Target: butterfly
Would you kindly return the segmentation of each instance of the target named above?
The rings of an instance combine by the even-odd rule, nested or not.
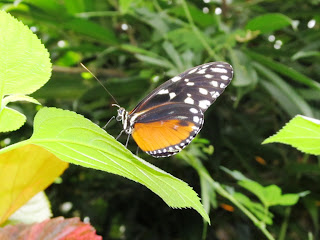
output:
[[[132,136],[139,148],[148,154],[154,157],[167,157],[176,154],[186,147],[199,132],[203,126],[204,120],[204,113],[213,102],[220,96],[231,81],[233,76],[233,70],[230,64],[223,62],[211,62],[190,69],[172,78],[161,85],[144,98],[132,111],[128,112],[124,108],[114,104],[118,108],[116,120],[122,122],[123,129],[127,134]]]

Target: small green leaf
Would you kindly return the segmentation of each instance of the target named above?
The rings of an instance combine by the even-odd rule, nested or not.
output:
[[[211,221],[200,202],[200,200],[196,193],[184,182],[178,179],[134,155],[121,144],[99,127],[83,117],[73,112],[52,108],[42,108],[37,114],[34,121],[34,132],[31,138],[25,142],[38,145],[46,149],[62,160],[82,166],[105,171],[125,177],[144,185],[157,194],[170,206],[174,208],[184,208],[191,207],[198,211],[207,222]]]
[[[292,24],[292,20],[288,17],[282,14],[278,13],[268,13],[270,14],[259,15],[258,17],[254,18],[247,23],[246,28],[247,29],[254,30],[252,31],[258,30],[262,33],[269,33],[283,28],[287,26]]]
[[[278,142],[278,143],[282,143],[290,145],[298,149],[303,152],[316,155],[320,155],[320,120],[300,115],[295,117],[288,123],[276,134],[266,139],[262,144]]]
[[[0,132],[4,132],[13,131],[18,129],[25,123],[26,119],[26,117],[21,113],[13,109],[5,107],[2,110],[0,113]]]
[[[250,180],[243,180],[238,182],[239,185],[256,195],[258,197],[265,207],[268,207],[278,205],[292,205],[296,204],[299,199],[299,194],[286,194],[282,195],[282,191],[278,186],[274,185],[270,185],[265,187],[254,181]]]

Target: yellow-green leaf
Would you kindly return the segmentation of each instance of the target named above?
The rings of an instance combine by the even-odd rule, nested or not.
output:
[[[0,224],[6,221],[10,215],[32,198],[37,193],[43,190],[53,182],[67,167],[68,163],[62,161],[48,151],[41,147],[31,144],[27,144],[22,146],[14,148],[14,144],[10,148],[2,149],[0,153]]]

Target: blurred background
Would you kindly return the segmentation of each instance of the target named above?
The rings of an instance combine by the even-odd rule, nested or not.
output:
[[[188,183],[198,194],[209,198],[211,226],[206,226],[198,213],[189,209],[178,210],[169,208],[160,198],[142,185],[108,173],[71,165],[56,183],[46,190],[55,216],[78,217],[90,222],[104,238],[113,240],[124,239],[184,239],[265,239],[264,235],[244,214],[226,199],[204,184],[199,178],[200,170],[192,165],[188,156],[196,157],[213,179],[231,191],[238,191],[247,195],[252,202],[258,201],[255,196],[240,187],[227,170],[234,170],[263,185],[276,184],[285,193],[297,193],[309,190],[310,194],[302,198],[296,205],[288,207],[276,206],[271,208],[272,220],[266,227],[278,239],[319,239],[320,171],[319,158],[306,155],[291,147],[278,144],[260,145],[263,140],[276,132],[297,113],[320,119],[320,90],[319,86],[320,66],[320,0],[294,0],[290,1],[268,0],[178,0],[104,0],[35,0],[13,1],[0,1],[0,9],[7,11],[27,25],[41,40],[50,53],[53,65],[52,78],[45,86],[32,95],[44,105],[67,109],[77,112],[102,127],[118,110],[112,106],[113,100],[96,80],[79,65],[81,61],[98,77],[122,106],[130,111],[145,96],[158,85],[189,68],[211,61],[226,61],[233,65],[235,72],[234,80],[221,97],[206,111],[204,128],[190,146],[175,157],[155,159],[141,152],[139,156]],[[28,116],[28,123],[17,131],[0,135],[1,147],[28,138],[32,135],[32,121],[39,107],[29,103],[15,103],[14,107]],[[116,138],[122,126],[113,120],[105,130]],[[135,153],[137,146],[131,138],[128,148]],[[126,135],[118,140],[125,144]]]

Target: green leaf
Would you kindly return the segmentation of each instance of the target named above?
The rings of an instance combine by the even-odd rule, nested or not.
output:
[[[238,181],[238,184],[249,191],[256,195],[258,197],[265,207],[268,207],[278,205],[292,205],[296,204],[299,199],[299,194],[286,194],[282,195],[282,191],[279,187],[275,185],[271,185],[264,187],[258,183],[254,181],[250,180],[240,180],[242,181]]]
[[[150,63],[150,64],[166,68],[174,68],[174,66],[169,61],[164,58],[157,58],[144,55],[140,54],[135,54],[136,58],[140,60],[141,61]]]
[[[183,72],[184,71],[184,67],[183,65],[179,54],[171,43],[167,41],[165,41],[162,45],[168,56],[177,67],[179,72]]]
[[[198,211],[207,222],[210,222],[209,218],[200,202],[199,198],[195,192],[184,182],[178,179],[134,155],[121,144],[99,127],[83,117],[73,112],[52,108],[43,108],[37,114],[34,121],[34,132],[31,138],[25,142],[38,145],[46,149],[62,160],[86,167],[102,170],[128,178],[144,185],[157,194],[170,206],[174,208],[182,208],[191,207]]]
[[[286,111],[289,116],[295,116],[296,114],[301,112],[299,105],[294,102],[301,98],[299,95],[296,99],[295,97],[296,93],[295,95],[290,94],[286,91],[283,90],[285,89],[278,86],[283,82],[284,86],[287,85],[283,80],[275,82],[269,82],[269,81],[262,78],[261,77],[260,83],[269,93],[278,103],[282,108],[285,112]],[[295,98],[295,101],[290,100],[292,97]],[[290,87],[290,85],[287,86]]]
[[[64,23],[63,26],[64,27],[68,29],[88,36],[92,38],[94,38],[105,43],[114,45],[118,43],[115,36],[113,32],[109,29],[95,23],[89,20],[77,18],[72,18]]]
[[[262,33],[269,33],[283,28],[291,24],[292,24],[292,20],[286,16],[282,14],[278,13],[267,13],[269,14],[260,15],[254,18],[247,23],[246,28],[247,29],[254,30],[252,31],[258,30]]]
[[[9,14],[3,11],[0,11],[0,67],[0,99],[5,95],[16,94],[29,94],[34,92],[46,83],[49,79],[51,75],[51,64],[48,52],[35,34],[34,34],[24,25]]]
[[[119,0],[119,7],[122,14],[126,14],[130,9],[130,6],[132,2],[132,0]]]
[[[300,115],[298,115],[291,120],[276,134],[266,139],[262,144],[271,143],[277,142],[287,144],[292,146],[303,152],[311,154],[320,155],[320,120]]]
[[[291,57],[292,60],[295,61],[302,58],[312,57],[316,56],[320,56],[320,51],[300,51],[298,52]]]
[[[25,115],[13,109],[5,107],[2,110],[0,113],[0,132],[6,132],[13,131],[18,129],[25,123],[26,119]]]
[[[306,76],[290,67],[287,66],[279,62],[277,62],[270,58],[255,52],[247,50],[245,50],[245,53],[253,59],[257,61],[263,65],[283,75],[288,77],[297,82],[301,83],[314,89],[320,90],[320,83]]]
[[[16,94],[12,95],[10,95],[4,98],[3,99],[2,105],[5,106],[9,103],[11,102],[22,101],[30,102],[41,105],[37,100],[32,97],[24,95]]]
[[[295,104],[295,109],[298,111],[294,113],[296,114],[301,113],[309,116],[313,116],[313,112],[311,108],[307,102],[298,94],[297,93],[295,89],[285,81],[278,75],[269,69],[262,65],[258,63],[253,63],[253,65],[257,70],[259,73],[266,77],[269,81],[273,83],[274,86],[278,88],[277,92],[286,96],[291,102]],[[286,109],[285,105],[283,109]],[[293,111],[292,109],[291,112]]]

